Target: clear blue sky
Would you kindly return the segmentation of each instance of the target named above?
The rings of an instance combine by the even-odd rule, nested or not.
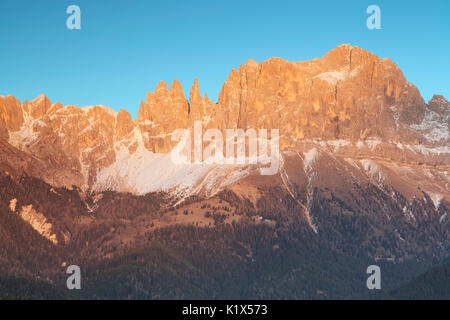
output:
[[[0,0],[0,94],[12,94],[21,100],[30,100],[44,92],[52,101],[81,106],[103,104],[118,110],[123,107],[136,117],[140,101],[163,79],[170,85],[174,78],[180,80],[187,96],[195,78],[199,78],[200,91],[216,101],[222,85],[232,68],[236,68],[248,59],[262,61],[274,56],[294,61],[308,60],[321,56],[339,44],[348,43],[361,47],[383,57],[389,57],[402,69],[407,79],[417,86],[427,101],[435,93],[450,97],[450,0],[409,1],[399,0],[370,0],[322,1],[280,0],[274,1],[232,0],[184,1],[120,0]],[[366,9],[371,3],[381,7],[382,30],[368,30],[366,26]],[[81,30],[67,30],[66,25],[66,7],[76,3],[81,9]]]

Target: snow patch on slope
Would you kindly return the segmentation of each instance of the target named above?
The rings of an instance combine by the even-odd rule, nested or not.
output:
[[[27,112],[23,111],[24,120],[23,124],[19,130],[14,132],[14,131],[9,132],[9,136],[8,143],[12,145],[17,148],[26,151],[27,147],[34,143],[38,141],[40,136],[39,132],[34,132],[33,128],[35,123],[38,122],[38,126],[45,126],[42,120],[36,120],[31,117]]]
[[[360,162],[363,168],[371,178],[375,179],[380,185],[384,185],[385,178],[380,167],[377,163],[372,160],[368,159],[361,159]]]
[[[359,68],[361,67],[356,68],[351,71],[350,70],[349,66],[346,66],[342,68],[341,69],[329,72],[324,72],[317,75],[314,78],[320,79],[328,82],[329,84],[334,85],[339,81],[343,81],[347,79],[351,78],[355,76],[359,73]]]
[[[439,209],[440,204],[443,198],[444,197],[440,194],[432,193],[429,192],[429,195],[437,211],[437,209]]]
[[[319,157],[319,152],[317,148],[312,148],[312,149],[305,153],[304,154],[304,164],[305,168],[307,167],[311,167],[314,161],[315,162]]]

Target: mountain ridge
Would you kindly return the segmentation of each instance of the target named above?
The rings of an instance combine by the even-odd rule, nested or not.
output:
[[[250,66],[260,66],[264,64],[268,64],[274,61],[285,63],[300,64],[308,63],[325,59],[326,62],[335,58],[339,61],[343,57],[338,57],[342,53],[339,51],[346,50],[353,51],[353,49],[359,50],[381,61],[386,61],[394,66],[403,75],[403,74],[393,61],[388,58],[379,58],[375,55],[357,46],[352,47],[350,44],[343,44],[331,50],[321,58],[315,58],[311,60],[290,62],[290,61],[283,58],[273,57],[261,62],[256,62],[255,60],[249,59],[237,69],[233,68],[231,70],[228,78],[233,75],[238,73],[245,68]],[[179,98],[186,99],[189,104],[198,97],[202,98],[199,91],[198,80],[196,77],[191,88],[191,93],[189,99],[185,97],[181,83],[176,79],[173,80],[169,91],[174,98]],[[44,92],[30,101],[24,99],[24,103],[29,102],[34,103],[40,109],[44,108],[47,112],[48,107],[54,104],[49,99]],[[163,90],[167,91],[167,83],[162,79],[156,86],[155,92]],[[117,113],[118,111],[106,106],[100,105],[89,105],[78,108],[96,107],[97,106],[106,107],[111,112]],[[0,95],[2,98],[12,98],[16,100],[20,103],[20,100],[16,99],[13,95]],[[434,94],[431,100],[438,98],[446,100],[442,95]],[[152,96],[152,92],[147,92],[147,100]],[[142,110],[142,103],[146,102],[141,99],[141,107],[138,111],[139,114]],[[208,98],[206,91],[205,94],[205,100],[212,102]],[[219,94],[219,101],[220,99],[220,94],[224,90],[223,86]],[[349,63],[351,66],[351,52],[350,54]],[[132,121],[139,120],[139,115]],[[72,103],[66,106],[73,106]],[[214,102],[213,103],[218,104],[218,102]],[[58,101],[56,104],[60,104]]]

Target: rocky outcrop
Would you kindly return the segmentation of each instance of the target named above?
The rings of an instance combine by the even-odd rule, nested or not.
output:
[[[178,128],[192,128],[195,121],[202,121],[203,129],[214,128],[221,130],[239,128],[280,129],[280,150],[297,150],[305,143],[339,143],[339,151],[353,157],[365,150],[383,157],[409,162],[448,166],[448,130],[450,109],[448,101],[443,96],[434,96],[427,106],[416,87],[406,81],[400,69],[389,58],[382,59],[360,48],[342,44],[320,58],[301,62],[290,62],[276,57],[260,63],[250,60],[231,72],[221,89],[217,104],[200,94],[199,81],[195,79],[188,100],[184,95],[180,82],[175,79],[169,88],[162,80],[153,92],[147,93],[146,100],[141,102],[137,119],[133,120],[126,110],[114,111],[104,106],[77,107],[72,105],[63,107],[61,103],[53,103],[44,95],[22,103],[12,96],[0,96],[0,124],[1,166],[11,171],[27,172],[57,186],[78,186],[86,190],[96,185],[100,173],[109,168],[119,172],[119,168],[130,167],[132,162],[136,168],[150,170],[144,162],[153,157],[151,153],[166,154],[173,148],[176,142],[171,141],[171,134]],[[129,178],[129,172],[122,172],[117,181]],[[111,178],[115,173],[102,174]],[[103,186],[112,185],[109,179]]]
[[[237,71],[233,70],[222,88],[219,99],[219,109],[225,126],[281,128],[283,135],[291,139],[348,139],[354,141],[374,136],[384,139],[398,139],[403,134],[401,124],[416,124],[422,121],[426,106],[417,89],[406,81],[402,73],[390,59],[381,59],[361,48],[342,45],[331,51],[322,58],[304,62],[290,62],[277,58],[273,58],[261,63],[249,61]]]
[[[170,138],[167,134],[178,128],[187,128],[188,122],[189,104],[183,93],[181,84],[175,79],[169,91],[168,91],[166,82],[162,81],[157,85],[155,92],[151,92],[147,93],[147,101],[142,101],[139,110],[137,121],[145,143],[146,148],[153,152],[164,152],[171,148]]]
[[[360,48],[342,44],[321,58],[302,62],[291,62],[278,58],[273,58],[261,63],[249,60],[237,70],[233,69],[222,87],[217,104],[201,96],[197,78],[191,90],[189,107],[180,89],[180,99],[182,103],[175,106],[164,83],[160,83],[154,93],[149,93],[146,103],[141,104],[138,118],[140,122],[147,121],[153,129],[144,130],[152,136],[167,134],[178,128],[190,127],[193,121],[200,120],[204,122],[204,127],[213,127],[223,130],[229,128],[279,128],[283,137],[282,141],[284,148],[292,147],[298,139],[347,139],[351,141],[365,140],[370,137],[377,137],[385,140],[402,141],[410,143],[420,143],[422,137],[409,126],[419,125],[424,119],[427,107],[418,90],[404,78],[403,74],[396,64],[387,58],[382,59]],[[165,145],[170,150],[170,144],[166,141]],[[167,116],[167,112],[172,112],[172,116]]]
[[[202,121],[205,127],[218,128],[217,123],[217,110],[218,108],[216,104],[209,99],[206,93],[204,99],[200,93],[198,79],[196,78],[193,85],[190,90],[190,102],[189,123],[192,127],[194,121]]]
[[[9,136],[8,131],[16,131],[20,129],[24,121],[23,117],[22,108],[19,100],[12,96],[0,96],[0,138],[4,138],[8,139]]]

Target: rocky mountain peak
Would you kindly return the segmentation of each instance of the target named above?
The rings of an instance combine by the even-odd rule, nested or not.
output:
[[[170,93],[173,100],[180,99],[180,100],[184,100],[186,99],[184,95],[183,89],[181,83],[176,79],[174,79],[170,88]]]
[[[52,103],[47,97],[45,94],[42,94],[37,97],[31,101],[30,109],[29,112],[32,117],[36,119],[41,117],[48,111],[52,104]]]

